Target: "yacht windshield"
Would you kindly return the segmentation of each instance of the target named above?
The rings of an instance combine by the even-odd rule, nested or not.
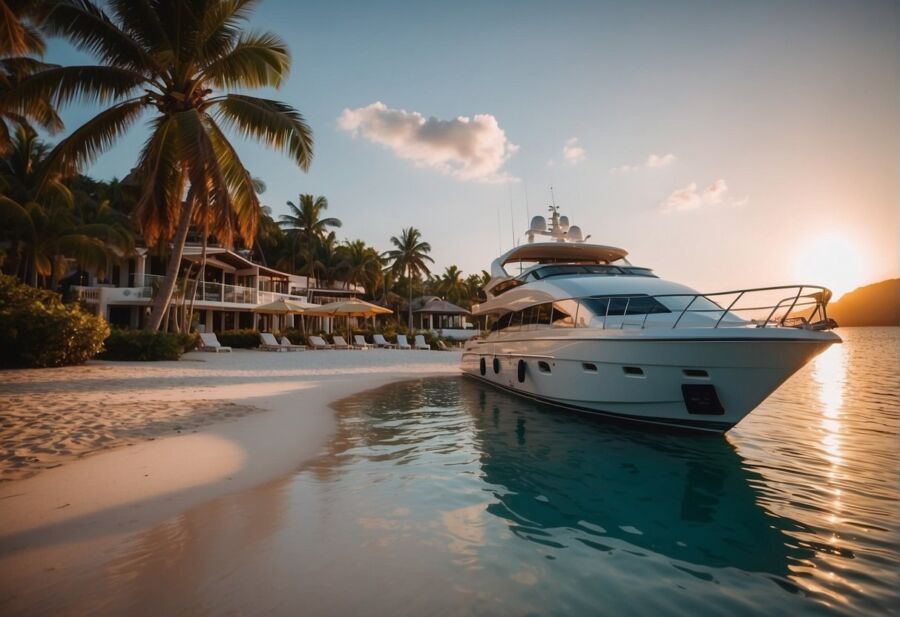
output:
[[[620,276],[625,275],[655,277],[651,270],[647,268],[628,266],[616,266],[597,264],[554,264],[535,268],[526,274],[526,280],[530,281],[547,279],[552,277],[588,275],[611,276]]]

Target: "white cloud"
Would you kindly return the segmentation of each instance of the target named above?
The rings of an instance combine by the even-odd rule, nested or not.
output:
[[[683,212],[698,209],[703,207],[721,205],[742,206],[749,203],[749,196],[735,201],[728,200],[728,193],[729,189],[724,179],[719,179],[700,191],[695,181],[680,189],[675,190],[664,200],[660,204],[660,209],[666,213]]]
[[[674,154],[669,153],[662,155],[658,155],[653,153],[648,156],[645,166],[649,168],[656,168],[668,166],[676,161],[676,158]]]
[[[564,160],[572,165],[576,165],[586,158],[586,150],[582,147],[578,145],[578,138],[572,137],[565,142],[562,151]]]
[[[642,169],[652,169],[666,167],[674,163],[678,159],[675,155],[671,153],[662,154],[662,155],[651,153],[643,164],[624,164],[610,169],[609,172],[612,175],[623,175],[639,171]]]
[[[425,118],[421,113],[388,108],[383,102],[375,102],[365,107],[344,110],[338,119],[338,127],[354,135],[388,147],[399,157],[414,162],[417,166],[432,168],[465,181],[500,182],[516,180],[501,169],[506,162],[519,148],[509,141],[493,115],[480,113],[472,118],[462,116],[449,120],[443,120],[433,117]]]

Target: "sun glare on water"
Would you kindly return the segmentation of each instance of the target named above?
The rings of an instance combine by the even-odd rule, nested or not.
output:
[[[867,265],[859,246],[844,234],[833,232],[817,236],[801,246],[797,256],[795,271],[799,283],[821,285],[831,289],[836,300],[846,293],[864,284],[869,278]]]

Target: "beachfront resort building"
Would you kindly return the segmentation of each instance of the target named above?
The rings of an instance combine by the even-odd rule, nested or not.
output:
[[[198,287],[193,302],[194,312],[198,314],[197,330],[203,332],[260,327],[265,316],[255,312],[256,307],[282,299],[320,304],[362,295],[363,289],[341,282],[326,287],[314,278],[289,274],[255,262],[236,251],[211,245],[208,249],[204,280]],[[68,288],[80,302],[91,307],[113,325],[139,329],[148,315],[156,292],[165,277],[166,261],[149,253],[147,248],[137,248],[132,256],[120,264],[111,263],[104,271],[75,271],[63,280]],[[190,269],[193,277],[198,272],[202,256],[202,247],[198,244],[189,244],[185,247],[182,270]],[[286,326],[293,325],[291,316],[287,316]]]
[[[423,296],[413,300],[413,325],[424,330],[430,330],[443,337],[456,340],[467,340],[480,331],[470,321],[471,313],[466,309],[435,296]]]

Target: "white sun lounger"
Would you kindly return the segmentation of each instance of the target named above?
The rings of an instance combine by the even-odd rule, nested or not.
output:
[[[351,347],[345,340],[342,336],[337,335],[333,335],[332,340],[333,338],[333,347],[336,349],[350,349]]]
[[[374,344],[376,347],[383,348],[392,349],[396,347],[396,345],[388,342],[386,340],[382,334],[374,334],[373,337]]]
[[[272,333],[259,333],[260,340],[260,344],[258,348],[263,351],[273,351],[277,352],[286,351],[287,349],[282,347],[278,342]]]
[[[408,349],[406,350],[412,349],[411,345],[408,342],[406,336],[402,334],[397,334],[397,347],[400,349]]]
[[[280,340],[280,346],[289,350],[290,351],[302,351],[307,349],[307,347],[303,345],[292,344],[286,336],[282,336]]]
[[[431,348],[429,344],[425,340],[423,335],[416,335],[414,341],[414,348],[417,350],[430,350]]]
[[[322,338],[318,336],[312,335],[308,337],[309,345],[314,349],[333,349],[333,345],[329,344]]]
[[[364,335],[354,335],[355,346],[361,349],[369,349],[373,346],[366,342]]]
[[[232,348],[220,344],[215,334],[211,332],[209,333],[200,333],[201,344],[200,348],[202,351],[219,352],[231,352]]]

